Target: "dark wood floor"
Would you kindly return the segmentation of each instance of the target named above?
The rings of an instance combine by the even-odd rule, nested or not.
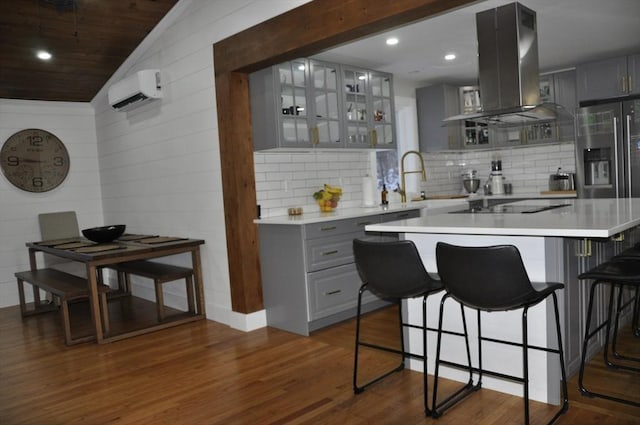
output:
[[[307,338],[268,328],[244,333],[210,321],[200,321],[104,345],[89,343],[65,348],[55,312],[21,320],[17,306],[0,309],[0,425],[24,424],[45,425],[70,424],[340,424],[517,424],[522,422],[522,399],[487,390],[481,390],[437,420],[423,417],[421,373],[408,370],[395,374],[359,395],[354,395],[351,386],[354,324],[350,321],[317,332]],[[570,409],[558,424],[640,424],[640,409],[580,396],[574,377],[570,383]],[[612,391],[633,394],[640,400],[640,382],[634,374],[613,372],[594,364],[591,368],[594,385]],[[387,311],[373,313],[370,323],[387,335],[395,333],[389,325],[396,315]],[[545,424],[555,407],[533,402],[532,424]],[[365,372],[370,373],[389,364],[389,356],[365,353],[362,360],[368,362]],[[624,344],[624,350],[640,355],[640,340],[629,337]],[[451,389],[454,383],[445,383],[444,390]]]

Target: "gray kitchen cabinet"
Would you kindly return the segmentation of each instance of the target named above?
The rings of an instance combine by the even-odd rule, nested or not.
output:
[[[559,105],[566,110],[566,114],[561,114],[559,118],[555,121],[537,123],[525,126],[521,130],[520,140],[522,144],[531,144],[544,143],[556,141],[571,141],[575,140],[574,120],[573,118],[577,106],[576,91],[576,83],[575,70],[569,70],[552,73],[544,74],[540,76],[540,103],[554,103]]]
[[[496,144],[496,139],[491,135],[492,131],[486,124],[472,121],[462,121],[461,126],[462,135],[461,136],[461,145],[465,148],[485,148],[492,144]],[[483,111],[482,110],[481,96],[479,86],[463,86],[459,88],[460,104],[460,113],[469,114]]]
[[[261,269],[264,305],[269,326],[304,335],[320,328],[355,316],[358,292],[361,282],[354,261],[352,246],[353,239],[360,238],[379,241],[397,239],[397,235],[364,232],[365,225],[420,216],[420,210],[416,209],[354,218],[299,225],[281,224],[263,224],[259,225]],[[383,306],[388,303],[368,292],[363,299],[363,311],[369,311]]]
[[[554,86],[554,102],[562,106],[571,116],[556,121],[557,141],[575,141],[575,134],[574,117],[578,106],[576,90],[576,70],[566,70],[568,71],[557,72],[553,74]]]
[[[345,147],[350,148],[392,148],[396,146],[395,131],[395,113],[393,91],[393,80],[390,74],[342,65],[343,93],[343,117],[345,137]]]
[[[624,56],[582,64],[577,67],[577,94],[579,102],[583,101],[604,99],[635,94],[640,93],[640,86],[638,82],[640,71],[639,65],[640,61],[640,55]]]
[[[640,54],[627,56],[628,85],[629,94],[636,94],[640,93]]]
[[[459,92],[457,87],[444,84],[439,84],[416,89],[416,96],[418,120],[419,147],[421,152],[432,152],[450,149],[459,149],[461,146],[461,128],[459,123],[452,123],[444,125],[443,120],[448,117],[453,116],[458,114],[460,109],[459,102]]]
[[[392,75],[366,70],[358,70],[312,59],[299,59],[273,66],[250,74],[250,93],[254,150],[286,148],[395,148],[395,133]]]
[[[489,147],[492,137],[492,130],[485,124],[468,121],[450,122],[445,125],[443,121],[445,118],[463,113],[473,113],[481,110],[479,88],[475,86],[454,87],[446,84],[439,84],[416,89],[416,95],[418,118],[419,142],[420,152],[432,152],[449,149],[476,148]]]
[[[308,117],[308,71],[307,60],[300,59],[270,67],[250,75],[251,108],[254,150],[300,147],[307,148],[312,147],[310,127]]]
[[[315,60],[309,60],[309,94],[310,100],[309,127],[311,131],[311,140],[313,145],[318,148],[339,147],[344,146],[341,125],[342,105],[340,101],[341,87],[339,65]]]

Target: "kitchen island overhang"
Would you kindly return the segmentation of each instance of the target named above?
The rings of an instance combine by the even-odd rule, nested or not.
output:
[[[627,247],[638,238],[636,228],[640,223],[640,198],[621,199],[530,200],[517,202],[512,205],[545,206],[561,203],[568,206],[543,211],[533,214],[512,213],[478,214],[447,213],[430,215],[412,219],[365,226],[367,231],[400,233],[402,237],[415,243],[428,271],[436,274],[435,245],[440,241],[463,246],[515,245],[520,251],[531,281],[552,281],[564,283],[566,288],[558,294],[561,307],[561,315],[566,362],[569,373],[576,373],[581,347],[584,311],[580,299],[585,284],[577,281],[577,274]],[[556,404],[560,401],[560,373],[556,355],[531,350],[529,363],[531,399]],[[529,310],[529,335],[531,344],[556,348],[552,303],[548,300]],[[512,374],[522,374],[522,357],[520,348],[483,343],[483,365],[486,369]],[[511,312],[482,314],[482,335],[521,341],[521,309]],[[451,336],[443,340],[443,358],[459,363],[465,363],[463,339]],[[522,396],[522,384],[483,375],[483,387]],[[447,301],[445,313],[445,328],[461,330],[460,310],[453,301]],[[431,328],[436,325],[441,296],[437,294],[428,298],[428,323]],[[421,302],[409,301],[406,309],[410,322],[421,322]],[[435,334],[430,334],[428,346],[428,370],[432,374],[435,349]],[[463,371],[448,369],[441,375],[465,383],[468,375]],[[409,332],[408,339],[411,350],[421,351],[420,335]],[[466,314],[472,343],[477,335],[474,314]],[[422,370],[421,361],[411,360],[409,366],[415,370]],[[472,358],[477,360],[477,346],[474,342]],[[591,253],[591,242],[598,247]],[[594,352],[599,347],[591,347]]]

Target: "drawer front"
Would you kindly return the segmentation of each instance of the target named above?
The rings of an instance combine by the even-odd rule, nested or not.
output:
[[[386,222],[419,217],[420,217],[420,209],[413,210],[406,210],[389,213],[381,214],[381,222]]]
[[[308,274],[309,306],[309,320],[315,320],[353,308],[357,307],[357,297],[359,289],[362,283],[356,270],[355,263]],[[377,299],[374,295],[367,291],[363,300],[364,303]]]
[[[364,232],[364,228],[366,225],[378,223],[380,222],[380,218],[377,214],[372,216],[365,216],[351,219],[337,220],[325,222],[308,224],[304,226],[305,228],[305,239],[309,240],[324,237],[356,232]]]
[[[353,247],[353,239],[358,238],[365,238],[364,233],[356,232],[323,238],[310,240],[306,242],[307,271],[309,272],[321,270],[354,262]]]

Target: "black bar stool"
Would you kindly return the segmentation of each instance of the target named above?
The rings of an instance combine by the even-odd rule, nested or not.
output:
[[[436,247],[436,257],[440,278],[445,287],[446,293],[441,302],[439,318],[433,398],[433,417],[439,417],[445,411],[481,387],[483,374],[523,383],[524,387],[524,423],[529,424],[529,381],[528,350],[533,349],[553,353],[559,356],[563,402],[560,408],[549,423],[553,422],[568,409],[568,394],[556,290],[563,289],[564,285],[560,283],[531,283],[517,248],[511,245],[504,245],[484,247],[462,247],[439,242]],[[463,306],[477,311],[478,331],[478,367],[472,367],[468,346],[467,350],[468,366],[446,361],[440,359],[444,305],[449,296],[461,304],[463,324],[466,334],[466,321]],[[529,345],[528,340],[527,316],[529,308],[545,300],[548,296],[552,296],[555,316],[558,349]],[[483,337],[481,330],[481,311],[490,312],[515,310],[522,309],[522,343]],[[483,369],[482,364],[482,341],[522,347],[523,377],[510,375]],[[478,382],[474,385],[470,382],[437,404],[438,376],[440,364],[468,370],[478,373]]]
[[[424,401],[425,415],[430,416],[432,411],[428,406],[427,361],[426,316],[426,300],[428,296],[443,289],[442,284],[427,273],[415,246],[412,241],[374,242],[355,239],[353,245],[356,266],[363,283],[360,288],[358,296],[353,383],[354,394],[361,393],[370,385],[379,381],[395,372],[403,370],[405,358],[410,357],[418,358],[423,360],[424,373]],[[361,310],[362,296],[365,291],[369,291],[381,298],[398,304],[400,330],[400,350],[360,341]],[[384,373],[362,385],[358,385],[358,358],[360,345],[389,352],[400,354],[400,364],[388,372]],[[403,322],[402,305],[402,300],[413,298],[422,297],[422,324],[418,325]],[[404,327],[421,329],[422,333],[423,354],[414,354],[406,351],[403,332]]]
[[[640,372],[639,368],[612,362],[609,357],[609,341],[612,340],[612,350],[618,359],[634,361],[638,362],[640,359],[632,357],[624,356],[617,352],[616,344],[620,314],[625,306],[622,302],[623,287],[636,288],[636,294],[631,301],[637,300],[637,291],[640,285],[640,262],[626,260],[614,257],[614,259],[603,263],[579,275],[579,279],[592,280],[589,296],[585,334],[583,343],[579,376],[579,388],[582,394],[589,397],[598,397],[622,403],[640,407],[640,403],[632,400],[604,393],[592,391],[586,388],[584,381],[586,357],[589,340],[598,334],[605,327],[604,362],[610,369],[621,369],[636,372]],[[591,323],[596,289],[599,285],[609,285],[609,294],[608,307],[605,320],[592,329]],[[615,313],[613,336],[611,334],[611,321]],[[614,311],[614,299],[617,291],[617,301]],[[634,311],[637,315],[637,303],[634,307]]]
[[[639,321],[640,315],[640,287],[636,287],[634,301],[632,324],[633,332],[635,337],[640,337],[640,325]],[[629,248],[612,258],[615,260],[636,261],[640,261],[640,242],[634,245],[634,247]],[[624,307],[626,307],[626,303]]]

